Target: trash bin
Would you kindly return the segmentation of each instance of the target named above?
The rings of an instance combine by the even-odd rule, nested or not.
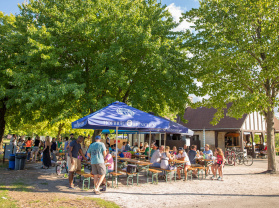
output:
[[[10,154],[9,157],[9,169],[10,169],[14,170],[15,168],[15,155],[14,154]]]
[[[25,161],[27,157],[27,154],[25,153],[16,153],[15,156],[15,170],[23,170],[25,166]]]

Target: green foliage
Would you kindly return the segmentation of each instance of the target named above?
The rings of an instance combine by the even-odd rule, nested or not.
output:
[[[26,60],[28,67],[40,73],[40,83],[29,92],[32,97],[26,105],[40,107],[41,109],[38,115],[41,120],[48,120],[52,123],[59,122],[65,118],[70,119],[74,116],[83,116],[95,111],[116,100],[122,101],[140,109],[157,113],[174,112],[183,112],[188,90],[191,83],[190,74],[185,71],[186,65],[184,61],[185,53],[180,50],[182,40],[179,34],[171,31],[177,26],[166,9],[155,0],[146,1],[116,0],[94,0],[82,1],[70,0],[66,1],[58,0],[48,0],[32,1],[28,4],[24,4],[20,7],[21,13],[17,20],[27,41]]]
[[[196,78],[203,84],[197,90],[196,94],[200,96],[210,95],[209,99],[197,104],[216,108],[218,110],[211,124],[217,124],[224,115],[224,110],[230,101],[232,104],[228,111],[228,116],[237,118],[241,118],[244,113],[249,113],[257,111],[262,113],[265,117],[267,124],[268,170],[276,173],[274,129],[273,123],[274,119],[274,108],[278,106],[279,72],[279,58],[278,54],[279,40],[279,35],[278,31],[279,25],[279,16],[278,12],[279,4],[278,0],[259,0],[255,1],[237,0],[201,0],[199,9],[193,9],[183,15],[185,19],[194,23],[195,32],[188,36],[184,46],[193,55],[189,60],[189,65],[193,68]]]
[[[279,70],[279,61],[277,51],[279,45],[278,36],[279,17],[277,12],[279,5],[278,1],[273,0],[267,1],[263,0],[255,1],[233,0],[202,0],[199,9],[194,9],[185,13],[184,18],[193,22],[195,31],[185,43],[185,48],[194,55],[190,60],[190,64],[194,71],[198,81],[202,82],[202,85],[195,94],[202,96],[208,95],[211,97],[207,100],[203,100],[203,105],[213,106],[219,110],[213,123],[217,123],[219,119],[223,117],[223,109],[228,102],[234,102],[228,114],[239,119],[243,114],[255,111],[259,111],[264,114],[278,105],[278,100]]]

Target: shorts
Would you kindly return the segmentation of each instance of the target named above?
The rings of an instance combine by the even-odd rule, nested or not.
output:
[[[38,146],[34,146],[32,150],[32,152],[38,152],[39,151],[39,147]]]
[[[192,164],[191,167],[203,167],[199,164]]]
[[[95,175],[105,175],[106,173],[106,168],[104,163],[99,163],[101,164],[91,164],[92,168],[92,174]]]
[[[77,158],[72,157],[73,159],[73,164],[71,164],[71,158],[69,157],[67,157],[67,161],[68,169],[69,172],[75,172],[77,169]]]
[[[26,148],[27,153],[29,149],[31,152],[31,147],[26,147]]]
[[[217,167],[222,167],[223,161],[220,161],[216,163]]]

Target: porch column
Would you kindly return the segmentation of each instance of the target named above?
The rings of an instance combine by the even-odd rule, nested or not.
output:
[[[255,158],[255,151],[254,138],[254,132],[250,132],[250,133],[252,140],[252,157]]]
[[[217,149],[218,145],[218,131],[215,131],[215,146]]]
[[[262,144],[265,143],[265,139],[264,141],[265,137],[265,132],[261,132],[262,138]]]
[[[243,140],[244,134],[243,130],[241,130],[240,133],[240,144],[241,150],[243,153],[244,149]]]

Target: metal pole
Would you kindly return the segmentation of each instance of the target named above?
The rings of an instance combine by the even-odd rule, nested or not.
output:
[[[150,130],[149,137],[149,155],[148,155],[150,158],[150,153],[151,149],[150,151],[151,145],[150,147],[151,139],[151,132]]]
[[[115,170],[116,174],[118,171],[117,170],[117,166],[118,152],[118,127],[116,127],[116,161],[115,168],[116,166]],[[116,178],[116,185],[117,183],[117,176]]]
[[[164,135],[164,145],[166,148],[166,132]]]
[[[160,136],[159,141],[159,146],[161,146],[161,133],[159,133],[159,138]]]

